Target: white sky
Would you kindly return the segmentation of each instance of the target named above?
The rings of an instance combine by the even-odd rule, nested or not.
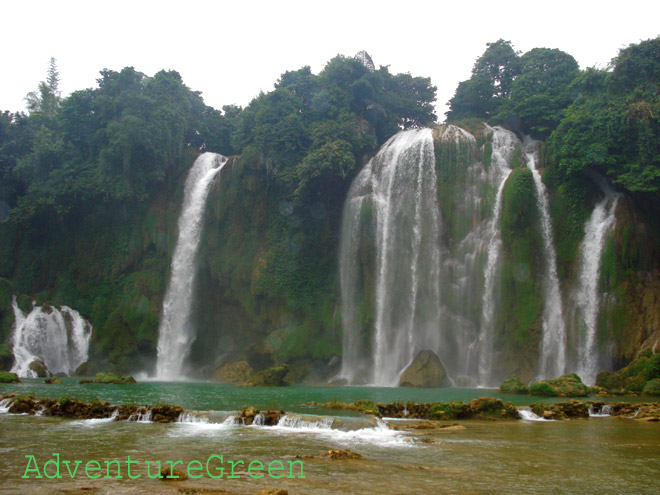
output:
[[[124,1],[13,0],[0,2],[0,29],[2,44],[0,51],[0,110],[24,110],[24,96],[45,78],[49,57],[57,58],[63,96],[75,90],[94,87],[101,68],[117,70],[129,65],[150,76],[161,69],[177,69],[187,86],[202,93],[206,103],[217,108],[232,103],[244,106],[261,91],[270,91],[281,73],[308,65],[317,74],[328,60],[338,54],[351,56],[363,49],[370,53],[376,65],[390,65],[390,71],[429,77],[438,88],[438,118],[444,120],[445,102],[452,97],[458,82],[468,78],[474,61],[486,49],[486,43],[503,37],[523,52],[535,47],[559,48],[574,56],[582,68],[595,65],[603,67],[626,45],[660,35],[660,0],[590,1],[571,0],[519,1],[494,0],[376,1],[343,0],[317,1],[195,1]]]

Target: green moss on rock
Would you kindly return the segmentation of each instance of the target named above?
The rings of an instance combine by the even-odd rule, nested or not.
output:
[[[499,393],[514,394],[529,394],[530,392],[529,387],[524,384],[517,376],[513,375],[502,383],[499,388]]]
[[[578,375],[573,374],[567,374],[557,378],[534,383],[529,387],[530,395],[554,397],[583,397],[589,395],[589,389],[582,381]]]

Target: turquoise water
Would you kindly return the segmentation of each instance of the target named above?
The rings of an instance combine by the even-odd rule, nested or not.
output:
[[[253,406],[262,409],[282,409],[295,412],[308,412],[309,408],[304,405],[312,402],[323,403],[332,401],[351,402],[359,400],[370,400],[383,403],[399,401],[427,402],[466,401],[480,397],[496,397],[522,407],[536,401],[555,402],[568,400],[564,398],[544,398],[498,393],[496,389],[459,389],[455,388],[435,389],[365,387],[325,387],[297,386],[273,388],[263,387],[242,387],[214,382],[181,382],[177,383],[155,382],[144,382],[137,385],[110,385],[92,384],[80,385],[77,379],[65,379],[62,385],[47,385],[40,379],[24,379],[25,383],[14,385],[0,384],[0,395],[11,392],[31,393],[36,397],[45,397],[57,399],[63,396],[89,401],[95,398],[115,404],[134,403],[140,405],[155,405],[159,403],[167,403],[179,405],[186,409],[199,410],[233,411],[246,407]],[[625,398],[629,401],[645,401],[639,398]],[[620,397],[608,400],[622,400]]]
[[[64,420],[59,418],[0,414],[0,493],[15,494],[208,494],[215,493],[254,494],[263,489],[282,488],[293,494],[515,494],[657,494],[660,477],[660,423],[612,418],[596,418],[564,422],[491,421],[463,421],[458,428],[419,430],[409,428],[414,422],[396,421],[379,424],[372,418],[310,409],[303,404],[313,401],[372,399],[378,401],[408,400],[423,401],[465,400],[482,395],[499,396],[491,390],[442,390],[312,387],[301,386],[273,389],[241,388],[213,383],[143,383],[136,386],[80,385],[72,379],[61,385],[46,385],[35,379],[20,385],[0,385],[0,393],[15,391],[56,398],[65,395],[82,399],[97,398],[115,403],[154,404],[167,401],[195,410],[233,411],[247,405],[276,408],[305,413],[283,427],[244,427],[222,422],[230,413],[198,413],[196,421],[178,424]],[[299,460],[304,464],[305,479],[253,479],[243,467],[237,470],[238,479],[203,479],[168,482],[148,479],[144,461],[205,461],[212,455],[223,455],[225,459],[263,462]],[[32,455],[40,466],[58,452],[62,461],[125,461],[129,455],[140,463],[133,471],[140,479],[115,478],[91,480],[83,476],[83,469],[75,479],[22,479],[28,464],[25,455]],[[362,460],[332,460],[323,455],[330,449],[348,449],[361,454]],[[519,404],[533,400],[528,397],[513,397]]]

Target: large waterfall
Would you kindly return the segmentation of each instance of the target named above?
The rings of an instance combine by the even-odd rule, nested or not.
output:
[[[587,384],[594,385],[599,368],[599,358],[596,346],[597,320],[600,302],[599,292],[598,288],[600,275],[601,260],[607,234],[611,231],[616,222],[615,212],[619,195],[613,191],[602,177],[595,177],[604,195],[596,205],[585,226],[585,235],[580,247],[580,270],[577,289],[575,295],[574,303],[576,323],[578,328],[578,353],[577,372]]]
[[[520,142],[513,133],[500,128],[493,129],[491,167],[480,161],[475,137],[456,126],[442,126],[434,130],[427,129],[401,132],[389,140],[354,180],[344,207],[340,254],[340,275],[342,295],[343,361],[341,376],[351,383],[370,383],[389,386],[398,384],[399,376],[419,351],[427,349],[436,352],[456,385],[488,385],[492,379],[494,290],[500,249],[499,222],[504,184],[511,170],[508,164],[513,151],[520,148]]]
[[[547,265],[545,284],[545,304],[543,314],[543,331],[540,355],[539,378],[550,378],[559,376],[565,372],[566,364],[566,332],[561,295],[557,271],[557,262],[552,225],[550,214],[548,195],[540,174],[536,167],[538,148],[538,143],[528,138],[525,143],[525,152],[527,166],[532,172],[537,195],[539,210],[541,218],[541,228],[544,245],[545,257]]]
[[[183,364],[188,355],[191,345],[196,337],[190,321],[198,246],[201,238],[202,222],[207,198],[211,183],[227,161],[221,154],[205,153],[198,157],[189,172],[185,183],[183,204],[178,222],[178,237],[172,260],[170,279],[163,304],[162,317],[159,329],[158,352],[156,375],[158,379],[176,380],[184,377]]]
[[[343,307],[344,345],[343,375],[352,383],[362,378],[369,382],[386,385],[395,385],[399,374],[412,358],[416,349],[437,347],[439,291],[439,243],[440,219],[435,199],[436,179],[432,132],[429,128],[399,133],[389,140],[361,172],[352,185],[345,209],[341,249],[341,276]],[[373,341],[365,342],[361,335],[363,322],[359,320],[355,305],[358,287],[357,259],[361,245],[362,220],[370,216],[374,224],[368,226],[375,248],[375,285],[374,290]],[[373,362],[364,366],[363,358],[368,346],[372,346]]]
[[[491,165],[491,174],[495,175],[494,181],[499,181],[493,209],[492,219],[488,222],[487,235],[489,239],[482,306],[482,319],[481,332],[479,340],[479,358],[478,377],[480,385],[487,385],[492,380],[493,372],[493,359],[494,321],[496,301],[495,294],[495,289],[501,253],[501,245],[500,224],[504,186],[512,170],[509,165],[513,155],[520,145],[518,138],[511,132],[500,127],[492,128],[493,134]]]
[[[73,374],[80,365],[87,361],[89,344],[92,331],[91,325],[81,317],[78,312],[66,306],[58,308],[50,306],[34,306],[27,315],[19,308],[15,296],[12,301],[14,319],[12,338],[15,361],[11,371],[22,377],[36,377],[36,373],[30,369],[30,364],[34,361],[41,360],[52,374],[60,373]]]

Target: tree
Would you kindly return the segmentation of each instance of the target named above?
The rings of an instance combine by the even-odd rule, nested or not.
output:
[[[504,107],[500,117],[506,114],[513,114],[516,121],[520,121],[519,129],[523,132],[531,135],[536,138],[546,139],[559,123],[563,115],[563,111],[573,101],[569,86],[579,73],[578,64],[572,56],[558,49],[536,48],[526,53],[520,58],[521,70],[520,74],[512,84],[510,99]]]
[[[46,81],[39,82],[38,90],[30,92],[25,98],[29,113],[40,113],[49,117],[55,115],[59,106],[61,99],[61,94],[59,90],[59,74],[55,58],[50,58]]]
[[[459,83],[455,95],[449,102],[450,109],[446,114],[448,120],[455,120],[472,117],[488,119],[494,116],[510,96],[513,82],[520,72],[520,61],[518,55],[514,50],[510,42],[501,39],[492,43],[487,43],[487,49],[474,64],[470,79]]]

